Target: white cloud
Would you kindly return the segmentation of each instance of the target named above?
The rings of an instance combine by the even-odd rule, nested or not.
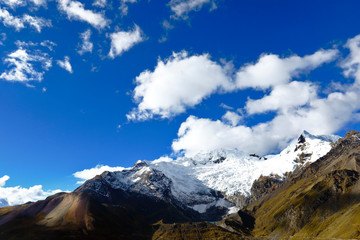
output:
[[[4,46],[4,42],[7,38],[7,37],[6,33],[0,33],[0,45]]]
[[[64,60],[57,60],[57,62],[58,66],[59,66],[64,69],[70,73],[73,73],[73,71],[72,67],[70,63],[70,59],[67,55],[66,57],[65,55]]]
[[[105,165],[97,165],[96,167],[88,169],[83,169],[85,170],[79,171],[74,173],[73,176],[79,179],[82,179],[76,183],[80,184],[84,183],[86,180],[91,179],[96,176],[101,174],[106,171],[114,172],[115,171],[121,171],[125,169],[126,168],[120,167],[112,167]]]
[[[44,27],[51,27],[52,25],[51,21],[50,20],[42,19],[44,18],[34,17],[26,14],[24,15],[23,16],[23,21],[28,24],[35,29],[40,33]]]
[[[82,44],[81,42],[80,49],[78,51],[79,54],[81,55],[87,52],[89,52],[91,53],[93,49],[93,44],[90,40],[91,34],[92,33],[90,29],[89,29],[82,33],[81,33],[80,37],[82,40]]]
[[[97,7],[104,8],[107,4],[107,0],[95,0],[92,5]]]
[[[5,9],[0,8],[0,22],[1,20],[5,27],[11,27],[15,28],[16,31],[20,31],[21,29],[25,28],[25,25],[28,25],[33,28],[38,32],[40,33],[44,27],[51,27],[52,25],[51,21],[40,17],[32,16],[25,14],[21,17],[17,17],[12,15]]]
[[[123,15],[127,15],[128,13],[128,3],[135,3],[139,0],[121,0],[120,3],[121,1],[120,5],[121,4],[119,8],[121,10],[122,14]]]
[[[27,42],[19,40],[16,40],[14,44],[19,48],[26,48],[38,46],[38,43],[35,43],[31,41]]]
[[[251,88],[260,89],[266,89],[281,84],[287,83],[293,78],[299,76],[299,74],[307,72],[316,68],[323,64],[334,60],[338,55],[338,50],[331,49],[329,50],[320,50],[311,55],[309,55],[302,57],[295,55],[285,58],[281,58],[277,55],[269,54],[262,55],[255,64],[248,64],[242,67],[236,74],[236,84],[239,89]]]
[[[14,9],[15,8],[19,7],[24,6],[26,5],[26,1],[24,0],[0,0],[0,3],[8,6],[9,7]]]
[[[31,2],[36,6],[46,6],[48,0],[30,0],[30,2]]]
[[[69,19],[72,19],[86,22],[90,24],[94,27],[100,29],[101,29],[107,26],[109,21],[104,17],[103,13],[97,13],[90,10],[85,9],[83,3],[77,1],[67,0],[58,0],[59,5],[58,6],[60,10],[64,11],[67,15]]]
[[[230,106],[226,105],[228,104],[222,103],[221,102],[220,107],[221,107],[228,110],[233,110],[234,108]]]
[[[242,115],[241,117],[238,113],[230,111],[228,111],[222,116],[222,120],[226,123],[230,124],[230,125],[234,126],[238,125],[238,124],[242,119]]]
[[[199,11],[203,6],[207,4],[212,6],[211,9],[217,8],[216,7],[215,2],[211,0],[171,0],[169,3],[171,10],[174,14],[172,17],[177,18],[187,18],[189,12],[194,11]]]
[[[216,92],[225,92],[231,90],[233,86],[231,82],[231,77],[229,77],[223,66],[211,60],[208,54],[188,56],[187,52],[184,51],[179,53],[175,53],[169,58],[164,61],[159,60],[153,72],[147,70],[141,73],[136,79],[136,86],[134,90],[134,100],[138,103],[138,107],[127,115],[128,120],[146,120],[157,115],[163,118],[168,118],[184,112],[188,107],[192,107],[198,104],[205,98]]]
[[[317,86],[309,82],[302,82],[294,81],[288,84],[278,85],[274,87],[270,94],[260,99],[256,100],[249,99],[246,104],[246,109],[249,114],[263,113],[263,112],[279,110],[284,111],[288,110],[290,108],[295,107],[302,106],[308,103],[312,100],[316,98],[317,94],[316,92]]]
[[[44,199],[49,196],[59,192],[61,192],[61,190],[53,190],[45,191],[43,190],[41,185],[36,185],[28,188],[24,188],[19,186],[13,187],[4,187],[6,183],[6,182],[9,178],[10,177],[6,175],[0,178],[0,205],[4,206],[5,205],[14,205],[23,204],[30,201],[32,202]]]
[[[158,41],[158,42],[162,43],[166,41],[167,41],[169,32],[171,30],[174,28],[174,24],[173,26],[168,20],[164,20],[162,23],[162,27],[164,28],[165,32],[160,38]]]
[[[140,28],[136,25],[135,25],[134,29],[129,31],[120,31],[110,34],[111,42],[111,46],[109,54],[109,57],[114,58],[118,56],[127,51],[135,45],[145,40],[142,32]]]
[[[23,28],[25,27],[22,18],[19,18],[15,17],[12,15],[5,9],[0,8],[0,19],[4,25],[5,26],[9,27],[13,27],[18,31]]]
[[[208,54],[188,56],[187,52],[175,53],[170,58],[165,61],[159,60],[153,72],[147,70],[141,73],[136,79],[136,86],[134,90],[134,100],[139,106],[126,115],[129,120],[146,120],[158,115],[162,118],[168,118],[185,112],[187,108],[193,107],[212,94],[219,93],[231,92],[246,88],[265,89],[270,87],[274,87],[281,84],[284,87],[278,87],[274,93],[266,99],[267,103],[271,100],[275,100],[286,90],[293,90],[297,88],[305,86],[309,93],[301,93],[301,98],[294,99],[285,103],[282,102],[285,108],[286,104],[294,106],[298,104],[306,104],[305,98],[313,96],[313,85],[298,83],[294,83],[288,86],[286,84],[301,73],[307,72],[317,67],[326,62],[333,61],[338,54],[338,50],[320,50],[311,55],[300,57],[295,55],[290,57],[281,59],[276,55],[263,55],[256,64],[247,64],[234,74],[235,71],[232,63],[219,64],[210,60],[210,56]],[[249,105],[249,111],[253,110],[258,102],[252,101]],[[264,110],[277,110],[278,106],[273,109]]]
[[[22,7],[26,6],[28,2],[29,2],[36,6],[37,7],[42,6],[46,6],[46,4],[47,0],[13,0],[0,0],[0,3],[9,7],[13,9],[17,8],[18,7]]]
[[[55,50],[53,49],[56,45],[57,47],[57,44],[51,41],[47,40],[43,41],[39,44],[42,46],[47,48],[51,51]]]
[[[168,30],[166,31],[170,30],[174,28],[174,25],[171,24],[168,20],[164,20],[162,23],[162,27],[166,30]]]
[[[5,182],[11,178],[7,175],[4,175],[4,176],[0,178],[0,187],[2,187],[7,183]]]
[[[42,80],[46,70],[47,72],[52,65],[52,58],[49,57],[47,53],[44,53],[38,50],[31,52],[21,47],[19,49],[11,53],[5,58],[4,62],[10,67],[13,67],[9,70],[4,72],[0,75],[0,79],[3,79],[9,81],[17,81],[21,82],[36,81],[42,81]]]
[[[174,140],[172,146],[173,150],[176,151],[184,150],[186,154],[191,156],[203,151],[205,152],[216,149],[231,149],[238,148],[243,151],[242,147],[250,151],[257,149],[256,143],[254,147],[249,139],[252,135],[252,130],[245,126],[233,126],[226,124],[219,120],[215,121],[209,120],[211,119],[198,118],[194,116],[190,116],[180,127],[178,133],[178,139]]]
[[[344,70],[344,75],[347,77],[354,77],[356,80],[356,84],[360,86],[360,67],[359,69],[360,63],[360,35],[358,35],[353,38],[348,40],[345,46],[347,48],[351,51],[350,52],[346,59],[343,61],[341,65]]]

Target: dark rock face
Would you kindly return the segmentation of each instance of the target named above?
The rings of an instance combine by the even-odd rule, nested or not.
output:
[[[303,135],[299,135],[301,136],[298,138],[298,144],[305,143],[306,140],[304,136]]]
[[[282,185],[283,181],[282,179],[277,178],[273,176],[262,176],[254,182],[252,186],[251,191],[250,203],[254,202],[274,191]]]
[[[249,197],[244,195],[240,193],[237,193],[237,194],[230,196],[225,196],[226,199],[233,203],[239,208],[241,208],[245,206],[250,203],[250,199]]]
[[[201,240],[210,239],[229,240],[234,239],[244,239],[241,234],[232,232],[210,223],[206,222],[202,222],[198,223],[168,224],[158,224],[154,225],[155,232],[152,237],[153,240],[168,239],[197,239]]]

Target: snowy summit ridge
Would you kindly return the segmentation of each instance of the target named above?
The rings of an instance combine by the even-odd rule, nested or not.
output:
[[[136,192],[157,198],[170,200],[174,202],[181,203],[184,208],[190,208],[202,214],[212,207],[222,207],[232,211],[236,209],[235,204],[231,199],[235,196],[242,196],[249,199],[253,182],[261,176],[267,176],[271,175],[282,177],[287,172],[291,172],[296,168],[315,161],[327,153],[331,148],[331,143],[336,141],[339,137],[331,135],[327,136],[316,136],[304,131],[299,138],[295,139],[282,151],[278,154],[261,157],[254,154],[250,154],[237,150],[221,150],[198,154],[192,157],[180,157],[174,160],[168,157],[162,157],[153,161],[138,161],[133,168],[115,172],[106,172],[102,175],[107,182],[115,189],[121,189],[125,191]]]

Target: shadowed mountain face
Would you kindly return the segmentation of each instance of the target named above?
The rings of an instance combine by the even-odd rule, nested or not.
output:
[[[360,132],[349,132],[345,137],[332,144],[332,149],[324,156],[314,162],[303,160],[310,156],[299,156],[295,160],[302,163],[292,172],[286,173],[282,179],[277,176],[262,176],[252,184],[250,203],[241,210],[215,223],[206,222],[224,214],[227,210],[217,206],[207,208],[202,214],[178,199],[171,191],[174,181],[158,169],[152,168],[145,162],[141,162],[131,169],[116,173],[106,172],[86,182],[72,193],[59,193],[39,202],[10,207],[0,208],[0,239],[240,239],[259,238],[286,239],[290,237],[295,239],[322,238],[360,238]],[[288,157],[291,151],[297,152],[307,144],[304,136],[291,148],[284,152]],[[222,193],[215,191],[208,191],[204,193],[204,198],[221,199]],[[194,199],[199,202],[199,193]]]
[[[71,193],[60,193],[48,198],[45,200],[18,206],[10,207],[0,209],[0,239],[146,239],[151,238],[152,228],[151,224],[162,220],[166,223],[181,222],[187,222],[200,217],[194,212],[187,212],[168,202],[142,195],[124,192],[120,190],[110,189],[111,198],[101,202],[102,198],[83,187],[82,187]]]

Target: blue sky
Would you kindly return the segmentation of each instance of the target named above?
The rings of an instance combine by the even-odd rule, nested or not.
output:
[[[11,179],[0,178],[0,188],[4,189],[19,186],[26,188],[41,184],[44,190],[55,189],[72,190],[78,186],[73,173],[101,165],[130,167],[138,160],[152,160],[164,155],[183,154],[191,155],[199,151],[207,151],[219,148],[236,148],[261,154],[276,153],[304,129],[316,134],[340,134],[359,127],[359,98],[357,91],[360,78],[358,48],[360,40],[356,37],[360,32],[359,1],[352,1],[214,0],[177,0],[161,1],[133,0],[93,1],[53,0],[0,0],[1,55],[0,76],[0,177],[9,175]]]

